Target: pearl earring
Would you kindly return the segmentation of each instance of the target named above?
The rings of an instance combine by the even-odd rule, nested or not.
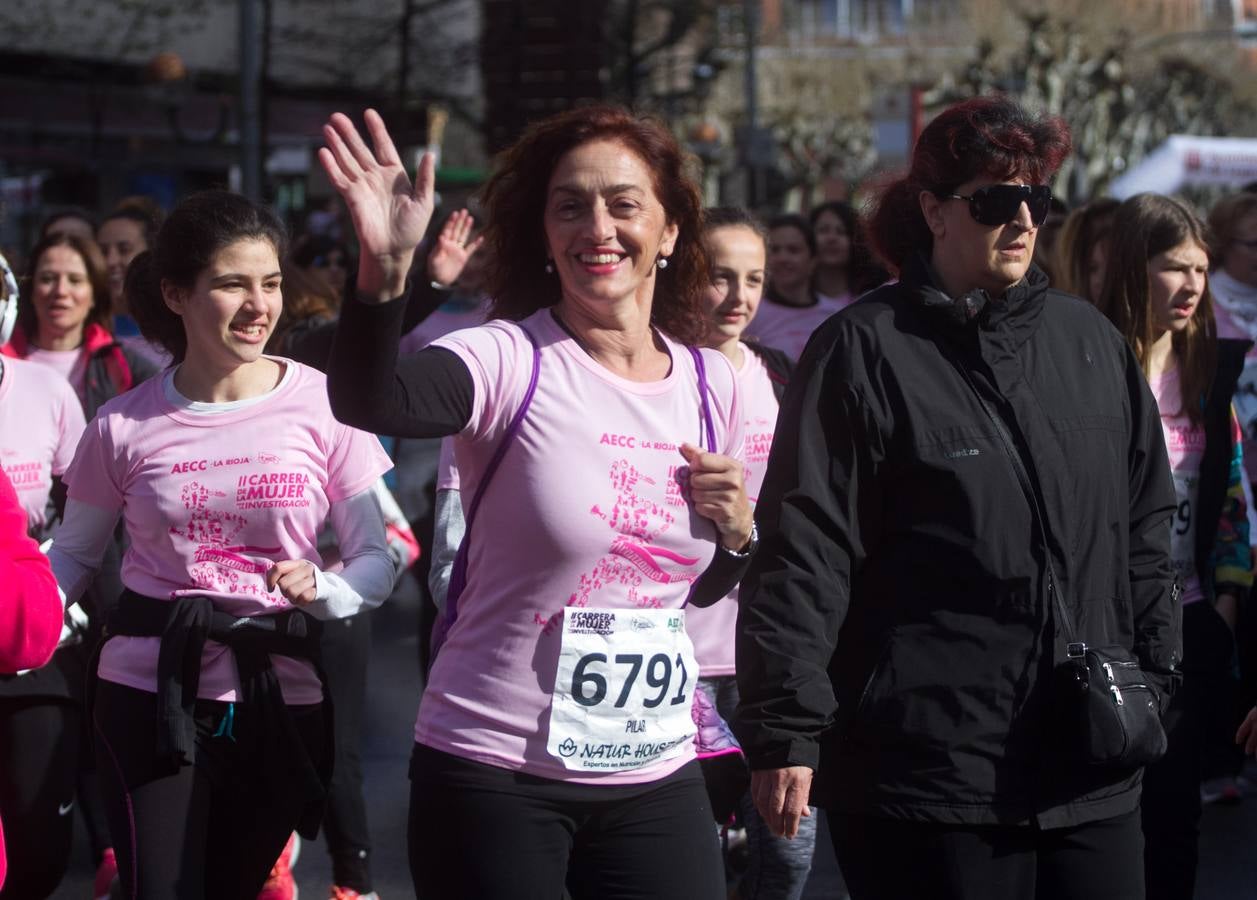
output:
[[[544,269],[547,274],[553,274],[555,270],[552,260],[547,260]]]
[[[665,257],[660,257],[657,261],[657,267],[662,270],[667,268],[668,264],[668,259]]]

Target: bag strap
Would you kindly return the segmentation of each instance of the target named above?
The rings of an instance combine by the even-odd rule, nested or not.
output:
[[[465,586],[470,537],[478,510],[488,485],[493,478],[507,451],[519,433],[522,423],[534,397],[539,378],[540,364],[540,352],[536,340],[527,329],[520,326],[532,347],[532,367],[529,384],[519,407],[514,415],[479,481],[465,520],[465,529],[453,562],[444,610],[446,633],[457,617],[457,601]]]
[[[697,373],[698,387],[705,430],[708,445],[706,449],[710,452],[717,452],[714,424],[708,397],[708,383],[705,364],[700,351],[693,346],[687,347],[694,361]]]
[[[970,371],[939,339],[935,343],[943,355],[959,372],[996,430],[1002,447],[1012,467],[1030,507],[1035,524],[1042,538],[1048,578],[1048,590],[1056,607],[1057,615],[1065,635],[1067,647],[1067,656],[1071,658],[1084,656],[1088,646],[1077,639],[1075,624],[1061,598],[1052,561],[1048,530],[1039,495],[1034,488],[1023,459],[1015,444],[1004,420],[981,393]]]

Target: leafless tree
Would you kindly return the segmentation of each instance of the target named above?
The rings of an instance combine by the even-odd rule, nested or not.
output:
[[[1033,107],[1063,117],[1073,130],[1075,153],[1058,175],[1054,189],[1076,202],[1101,195],[1111,181],[1173,134],[1220,135],[1252,133],[1257,126],[1257,106],[1220,68],[1234,58],[1225,45],[1188,43],[1186,52],[1174,39],[1181,36],[1160,31],[1125,29],[1097,31],[1082,18],[1035,10],[1024,10],[1017,14],[1022,36],[1010,53],[1001,53],[992,37],[980,40],[970,61],[926,96],[927,105],[935,110],[965,97],[996,91],[1007,92]]]

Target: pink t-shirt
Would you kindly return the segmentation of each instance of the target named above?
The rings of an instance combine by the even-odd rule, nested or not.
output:
[[[489,308],[489,301],[486,297],[481,302],[469,305],[454,300],[432,312],[428,317],[402,338],[399,347],[400,353],[410,353],[419,351],[436,340],[455,331],[474,327],[483,324],[486,320]]]
[[[742,365],[737,374],[744,425],[744,457],[746,472],[746,491],[752,504],[756,504],[763,481],[774,432],[779,406],[768,371],[760,357],[744,345]],[[691,637],[703,677],[727,676],[735,673],[734,644],[738,591],[736,587],[728,596],[712,606],[704,608],[691,607],[687,611],[687,630]]]
[[[3,361],[3,373],[0,377],[0,466],[11,481],[26,512],[32,533],[40,533],[47,524],[47,507],[53,476],[62,476],[73,458],[76,446],[85,428],[84,416],[78,399],[68,382],[32,362],[5,357]]]
[[[794,307],[773,302],[765,296],[755,317],[747,327],[744,336],[766,346],[781,350],[795,361],[800,357],[812,333],[828,318],[850,304],[853,300],[849,295],[841,298],[820,297],[815,305],[808,307]]]
[[[1195,554],[1196,516],[1201,462],[1204,454],[1206,439],[1204,427],[1193,424],[1182,408],[1179,371],[1176,367],[1150,379],[1150,385],[1160,411],[1160,417],[1178,502],[1171,529],[1171,562],[1183,586],[1182,603],[1187,604],[1204,599],[1204,592],[1196,569]]]
[[[474,384],[474,408],[469,423],[454,442],[464,510],[469,508],[480,477],[525,396],[534,354],[521,324],[535,337],[541,349],[539,386],[519,432],[485,494],[471,530],[467,585],[458,603],[458,617],[433,667],[416,723],[415,741],[455,755],[556,780],[606,784],[648,782],[665,776],[693,758],[692,746],[678,757],[624,772],[576,773],[547,754],[549,709],[560,647],[562,610],[566,606],[605,608],[678,608],[685,604],[693,581],[708,566],[716,550],[716,528],[690,508],[677,470],[685,465],[677,447],[683,442],[706,447],[695,365],[687,348],[665,338],[673,366],[665,379],[647,383],[624,380],[597,364],[542,310],[521,323],[497,321],[453,334],[434,343],[455,352],[468,365]],[[716,351],[703,351],[718,452],[742,458],[742,418],[732,365]]]
[[[46,350],[30,345],[26,359],[52,369],[68,382],[78,396],[82,398],[85,388],[87,355],[81,348],[65,351],[54,351]]]
[[[160,599],[197,595],[210,597],[217,608],[239,617],[281,612],[292,607],[277,591],[268,591],[264,575],[276,560],[304,559],[321,564],[316,538],[332,504],[367,490],[392,465],[375,437],[337,422],[331,413],[323,374],[290,360],[282,360],[287,370],[279,386],[256,402],[217,414],[180,409],[166,395],[170,375],[150,379],[106,404],[87,429],[66,477],[71,499],[122,513],[130,541],[120,572],[125,586],[142,595]],[[155,692],[159,637],[113,637],[102,647],[99,677],[148,692]],[[240,684],[230,650],[212,640],[204,646],[199,698],[234,702]],[[311,664],[277,655],[272,657],[288,704],[320,703],[321,687]]]

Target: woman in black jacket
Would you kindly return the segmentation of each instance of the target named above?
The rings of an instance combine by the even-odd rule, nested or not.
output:
[[[1163,708],[1176,675],[1181,635],[1168,554],[1168,521],[1175,504],[1156,407],[1133,352],[1095,307],[1055,291],[1031,262],[1037,230],[1049,211],[1048,180],[1070,149],[1065,123],[1031,116],[1007,98],[986,97],[947,110],[924,129],[907,176],[885,188],[871,222],[873,244],[900,277],[840,313],[815,333],[786,394],[757,514],[764,541],[744,586],[738,626],[739,736],[750,760],[757,806],[782,833],[792,833],[807,797],[829,810],[835,849],[853,897],[1143,898],[1138,769],[1092,766],[1072,749],[1080,735],[1061,711],[1055,674],[1066,659],[1067,627],[1056,611],[1066,606],[1077,640],[1132,649]]]

